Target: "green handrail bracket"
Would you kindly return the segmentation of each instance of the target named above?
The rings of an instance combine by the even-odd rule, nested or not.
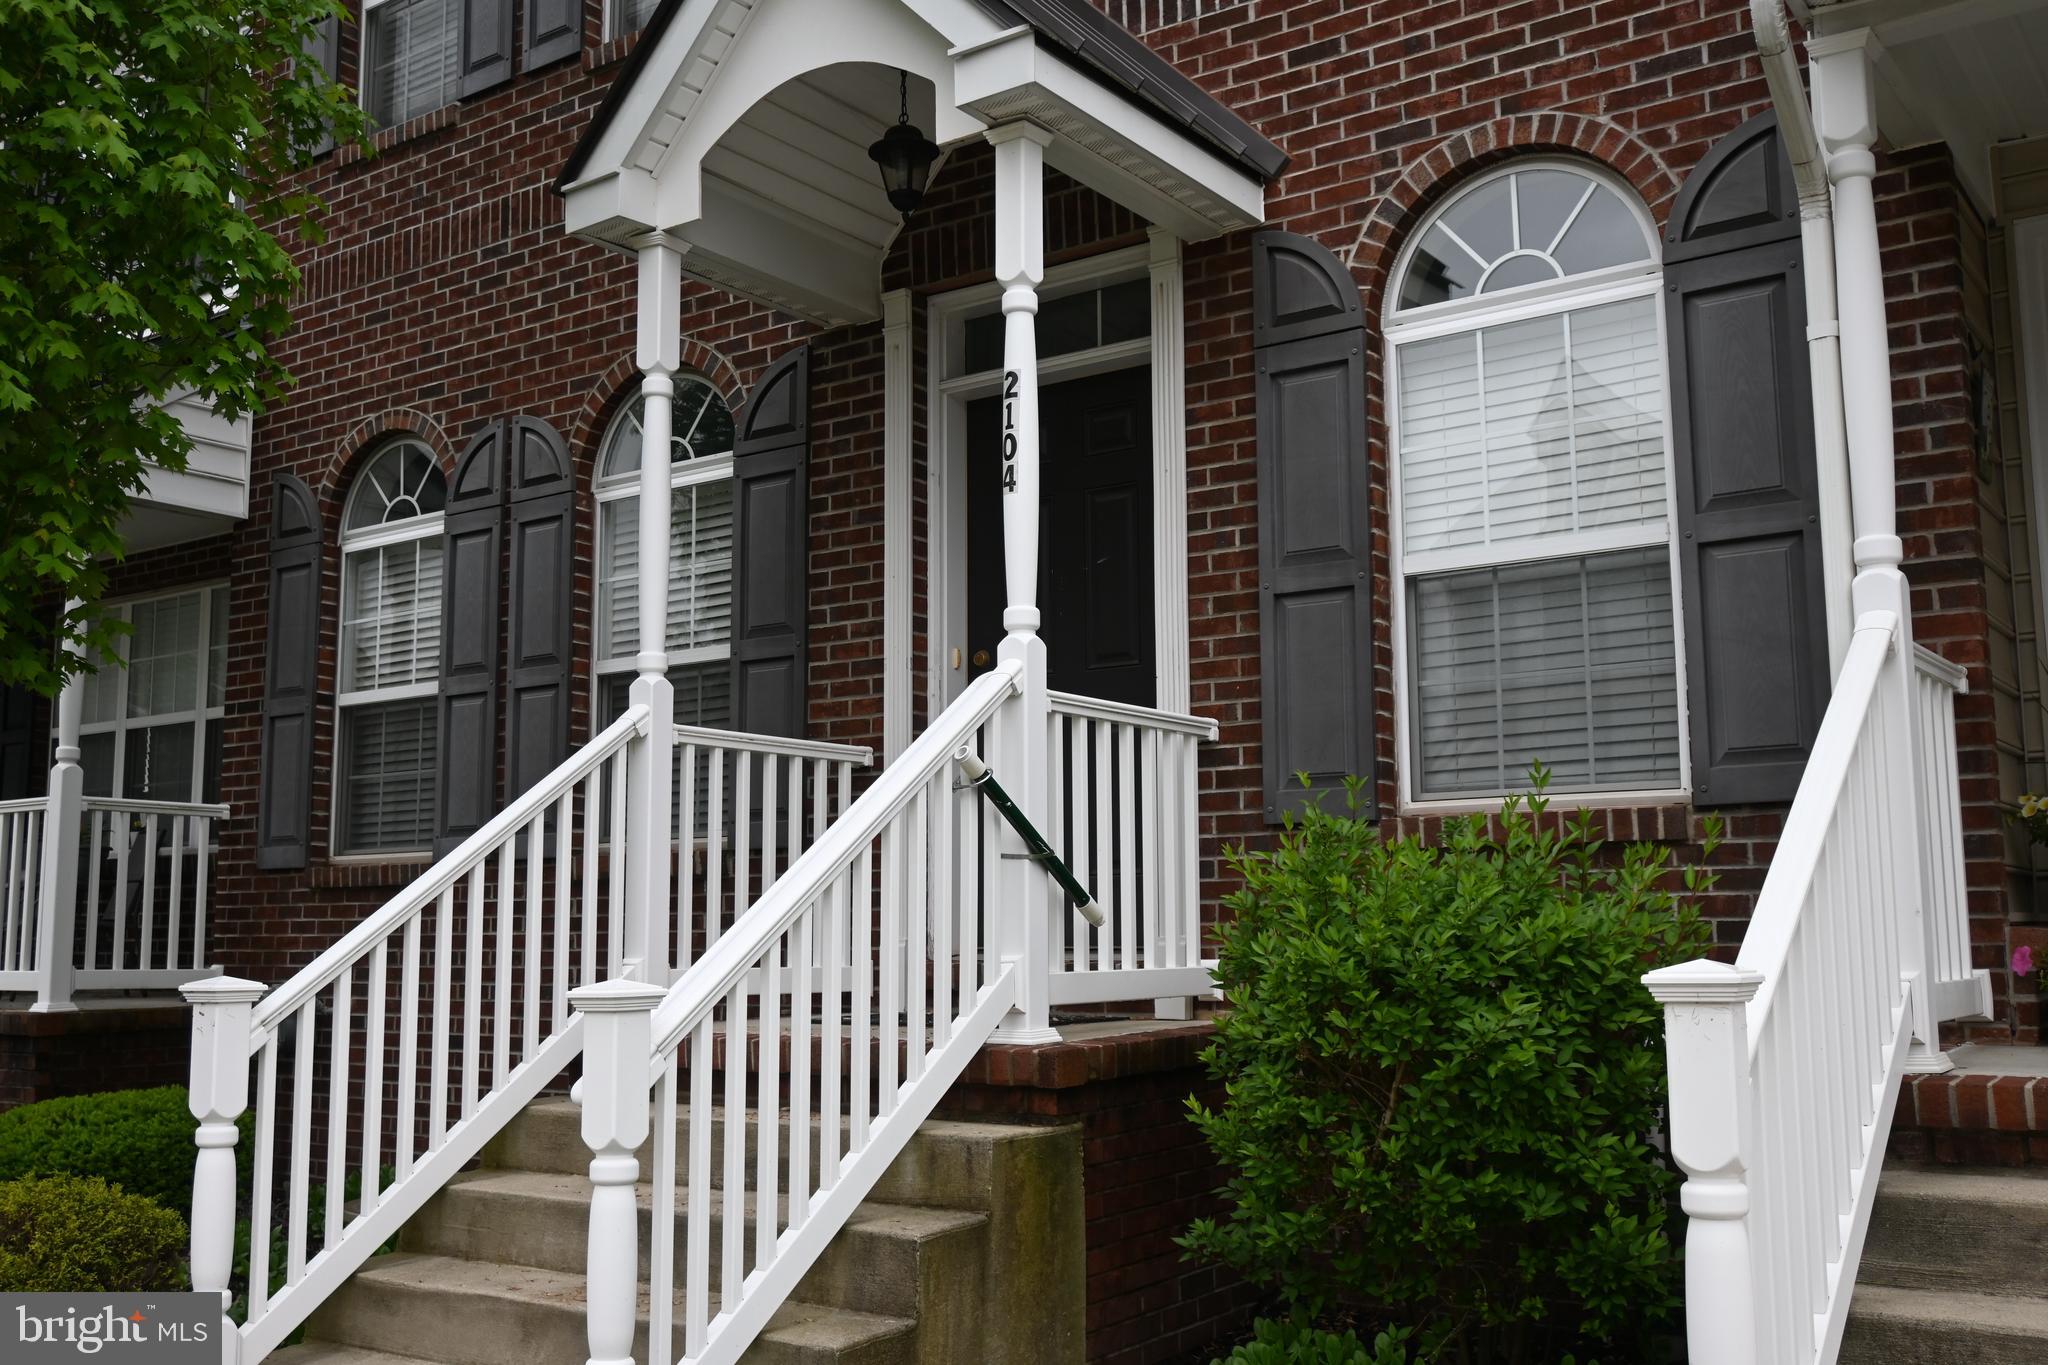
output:
[[[953,755],[971,787],[978,791],[1005,819],[1025,844],[1028,857],[1041,864],[1072,901],[1078,912],[1093,926],[1100,928],[1106,923],[1106,913],[1011,798],[984,762],[963,744]]]

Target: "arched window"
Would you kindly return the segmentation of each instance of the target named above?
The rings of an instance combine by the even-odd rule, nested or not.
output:
[[[435,791],[435,734],[442,610],[442,539],[446,486],[433,453],[418,441],[399,440],[381,449],[358,473],[348,495],[343,517],[341,609],[334,848],[341,854],[429,849],[432,843]]]
[[[1677,792],[1685,782],[1675,618],[1665,360],[1654,223],[1629,190],[1576,163],[1528,161],[1475,181],[1434,212],[1399,260],[1386,327],[1389,353],[1404,796],[1416,800],[1486,797],[1523,787],[1532,762],[1549,766],[1556,791]]]
[[[729,680],[732,541],[733,415],[722,397],[702,378],[681,375],[677,381],[672,425],[671,462],[672,511],[668,567],[667,656],[679,722],[724,727],[732,717]],[[638,494],[644,400],[637,397],[620,411],[606,434],[597,467],[598,506],[596,668],[601,687],[602,719],[623,711],[638,648],[637,588],[639,568]]]

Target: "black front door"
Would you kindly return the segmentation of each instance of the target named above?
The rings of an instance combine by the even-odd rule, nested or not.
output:
[[[1145,706],[1155,705],[1155,626],[1153,590],[1152,467],[1149,370],[1140,367],[1048,386],[1041,390],[1041,507],[1038,597],[1052,689]],[[1005,599],[999,401],[993,396],[968,405],[969,675],[987,671],[1002,637]]]

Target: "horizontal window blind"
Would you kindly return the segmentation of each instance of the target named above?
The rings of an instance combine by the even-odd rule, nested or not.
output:
[[[128,650],[127,716],[137,718],[193,711],[199,706],[200,644],[200,595],[195,592],[134,603],[129,612],[132,628]]]
[[[1556,786],[1573,790],[1670,788],[1679,782],[1676,666],[1667,547],[1412,578],[1408,584],[1416,795],[1431,798],[1493,793],[1525,787],[1529,768],[1539,761],[1551,768]]]
[[[1398,407],[1404,554],[1482,562],[1509,548],[1571,533],[1640,530],[1646,539],[1665,534],[1666,502],[1661,353],[1654,298],[1642,297],[1400,345]]]
[[[342,715],[342,788],[339,799],[341,823],[339,846],[347,852],[426,848],[432,844],[435,791],[436,700],[432,697],[344,708]]]
[[[438,534],[418,539],[348,551],[345,555],[341,690],[346,693],[434,681],[438,674],[442,605],[442,543]]]
[[[659,4],[659,0],[610,0],[611,19],[610,26],[610,37],[619,37],[636,32],[645,26]]]
[[[666,649],[676,651],[726,644],[730,638],[731,622],[733,513],[731,480],[721,480],[674,489],[671,518]],[[631,497],[602,502],[603,563],[600,571],[598,636],[601,658],[629,657],[637,651],[638,499]]]
[[[368,12],[369,84],[367,107],[374,120],[382,126],[396,125],[456,101],[460,88],[460,28],[462,8],[458,0],[393,0]]]

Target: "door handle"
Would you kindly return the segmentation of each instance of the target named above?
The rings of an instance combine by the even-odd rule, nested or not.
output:
[[[978,668],[987,667],[990,662],[989,652],[985,649],[981,649],[974,652],[971,659],[972,665]]]

